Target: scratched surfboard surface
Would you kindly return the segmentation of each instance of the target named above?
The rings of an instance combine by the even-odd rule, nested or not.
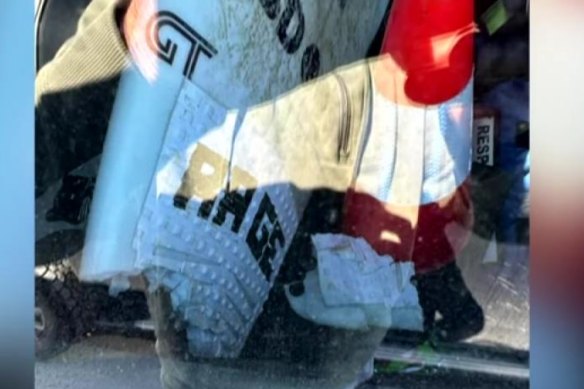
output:
[[[326,73],[335,68],[364,58],[383,19],[388,0],[369,2],[366,7],[359,1],[327,0],[222,0],[204,3],[170,0],[162,0],[141,17],[135,33],[139,36],[134,43],[135,52],[148,53],[155,52],[160,60],[204,89],[226,106],[231,108],[243,104],[255,104],[273,97],[301,83]]]
[[[81,273],[84,279],[101,280],[120,274],[135,273],[134,263],[136,256],[132,243],[141,209],[153,175],[166,130],[184,82],[191,82],[226,109],[238,109],[259,104],[288,91],[302,83],[324,74],[338,67],[364,58],[383,20],[389,2],[377,1],[365,8],[359,2],[282,0],[223,0],[204,3],[174,0],[159,0],[151,8],[144,7],[128,41],[134,64],[122,77],[108,131],[85,241]],[[118,168],[131,166],[133,170]]]

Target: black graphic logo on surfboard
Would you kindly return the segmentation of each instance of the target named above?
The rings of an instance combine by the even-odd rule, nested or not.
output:
[[[209,58],[214,56],[219,52],[208,41],[183,21],[180,17],[169,11],[160,11],[154,15],[147,25],[147,42],[150,48],[164,61],[171,65],[175,64],[174,63],[178,45],[170,39],[166,39],[163,43],[160,39],[160,31],[166,27],[171,28],[178,32],[182,35],[190,42],[190,46],[186,62],[184,66],[183,73],[187,79],[191,79],[201,54]]]

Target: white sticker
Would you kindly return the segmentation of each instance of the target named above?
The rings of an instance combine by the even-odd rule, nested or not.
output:
[[[494,117],[490,116],[488,117],[475,118],[473,124],[473,161],[477,163],[489,166],[494,166],[494,161],[495,153],[494,155],[495,139],[494,135],[495,129],[495,121]]]
[[[359,305],[370,305],[379,304],[391,307],[396,303],[402,287],[398,281],[398,276],[392,270],[400,270],[392,268],[393,261],[390,256],[378,256],[362,238],[356,239],[341,235],[322,234],[313,236],[313,242],[317,253],[320,284],[324,300],[328,306]]]

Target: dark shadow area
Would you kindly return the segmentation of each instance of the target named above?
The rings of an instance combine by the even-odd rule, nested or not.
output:
[[[75,89],[65,90],[43,94],[35,108],[35,197],[42,195],[50,185],[60,180],[73,170],[84,163],[101,154],[118,85],[119,77],[101,82],[80,86]]]

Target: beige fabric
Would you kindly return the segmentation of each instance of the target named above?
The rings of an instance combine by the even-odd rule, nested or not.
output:
[[[35,82],[35,105],[38,105],[43,95],[102,81],[117,76],[129,63],[126,48],[118,28],[116,20],[116,9],[127,5],[128,0],[93,0],[83,14],[78,24],[76,35],[68,40],[59,50],[54,59],[40,70]]]

